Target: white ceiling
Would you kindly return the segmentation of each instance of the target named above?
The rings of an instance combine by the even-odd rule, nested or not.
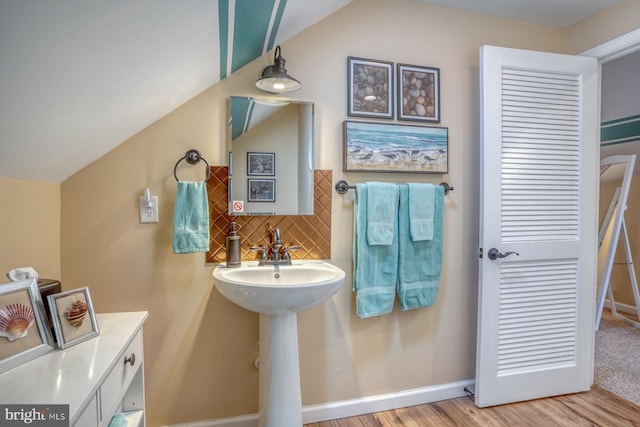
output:
[[[470,10],[481,13],[530,22],[555,27],[566,28],[579,22],[617,2],[619,0],[418,0],[430,3],[439,4],[445,6]]]
[[[0,1],[0,176],[46,181],[61,182],[186,101],[220,80],[220,50],[218,0],[62,0],[50,1],[32,0],[6,1]],[[612,4],[616,0],[419,0],[553,26],[567,27]],[[288,0],[275,42],[284,41],[347,4],[353,0]],[[252,7],[250,0],[235,1],[236,7]]]

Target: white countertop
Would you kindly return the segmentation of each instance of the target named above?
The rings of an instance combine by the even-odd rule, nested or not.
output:
[[[146,320],[148,312],[138,312],[96,314],[100,335],[63,350],[57,349],[15,368],[0,374],[0,404],[70,404],[69,413],[72,424],[81,410],[95,393],[107,374],[118,361],[117,357],[126,347]]]

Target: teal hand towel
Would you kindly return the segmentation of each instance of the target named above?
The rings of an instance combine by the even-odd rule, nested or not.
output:
[[[409,218],[411,237],[414,242],[418,241],[433,240],[434,224],[434,215],[435,189],[433,184],[424,184],[408,183]]]
[[[367,238],[369,245],[391,245],[395,236],[395,229],[397,218],[397,204],[392,201],[398,199],[398,187],[396,184],[376,182],[366,183],[367,191]]]
[[[208,200],[205,182],[199,182],[179,181],[178,184],[174,209],[173,226],[173,249],[174,253],[178,254],[207,251],[209,250],[209,217]]]
[[[122,413],[116,413],[111,419],[108,425],[108,427],[126,427],[127,425],[127,421],[124,414]]]
[[[435,302],[438,292],[441,270],[443,246],[443,224],[444,190],[442,186],[435,186],[433,240],[412,241],[409,222],[409,189],[406,185],[400,187],[400,196],[398,218],[399,259],[398,276],[398,295],[402,311],[406,310],[429,306]]]
[[[353,275],[353,290],[356,294],[356,311],[359,318],[365,318],[385,314],[392,311],[395,295],[397,278],[398,245],[397,220],[393,221],[392,240],[390,245],[370,245],[367,238],[367,230],[368,189],[366,184],[357,184],[354,205],[354,224],[353,257],[354,270]],[[395,199],[386,201],[397,206],[397,194]]]

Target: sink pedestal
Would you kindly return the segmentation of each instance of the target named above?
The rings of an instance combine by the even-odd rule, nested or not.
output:
[[[275,315],[260,314],[260,329],[259,333],[260,349],[259,391],[260,413],[259,427],[302,427],[302,409],[300,383],[297,326],[297,313],[288,313]]]

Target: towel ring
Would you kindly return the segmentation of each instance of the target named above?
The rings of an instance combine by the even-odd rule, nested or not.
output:
[[[191,149],[186,152],[185,156],[179,159],[176,163],[174,167],[174,171],[173,171],[176,181],[179,181],[177,174],[177,168],[179,164],[182,160],[186,160],[188,164],[194,165],[198,163],[202,160],[205,164],[207,168],[207,176],[204,182],[207,182],[211,175],[211,169],[208,163],[204,157],[202,157],[199,151],[194,149]]]

